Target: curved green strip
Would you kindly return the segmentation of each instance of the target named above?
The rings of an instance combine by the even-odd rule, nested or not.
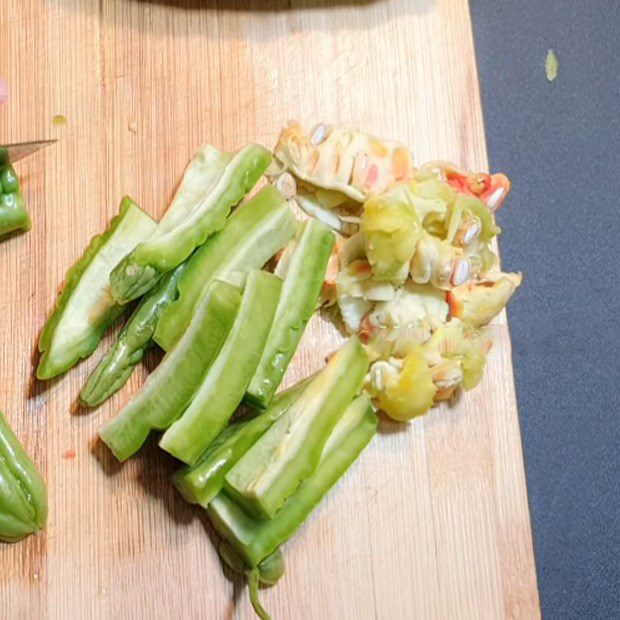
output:
[[[328,263],[335,241],[333,231],[317,220],[308,220],[304,224],[299,237],[292,242],[285,252],[290,253],[278,266],[276,273],[284,278],[282,293],[272,328],[256,372],[247,390],[246,398],[251,404],[264,408],[268,405],[280,384],[300,342],[308,322],[316,310],[323,284]],[[280,273],[280,266],[286,264],[286,273]]]
[[[110,278],[113,296],[120,303],[126,303],[150,290],[159,280],[163,274],[173,269],[189,257],[196,248],[204,243],[209,236],[223,227],[230,212],[253,187],[271,162],[271,154],[259,145],[251,144],[235,154],[221,153],[211,146],[202,147],[190,165],[170,207],[156,230],[148,240],[141,244],[115,267]]]
[[[113,218],[107,231],[93,238],[81,257],[67,272],[64,288],[57,299],[55,309],[42,330],[39,342],[39,350],[42,354],[37,371],[38,379],[49,379],[66,371],[77,363],[79,359],[89,356],[97,347],[104,332],[125,310],[112,299],[109,287],[110,268],[151,234],[156,225],[152,218],[140,209],[128,196],[121,201],[119,214]]]

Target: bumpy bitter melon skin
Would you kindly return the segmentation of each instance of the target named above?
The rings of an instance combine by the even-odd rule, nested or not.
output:
[[[0,237],[21,230],[25,231],[30,229],[31,225],[31,221],[27,210],[24,205],[19,179],[8,158],[8,153],[6,148],[0,148]]]
[[[115,343],[106,353],[90,376],[81,393],[80,400],[88,406],[95,407],[102,403],[123,387],[150,346],[158,321],[165,309],[177,295],[177,282],[187,263],[182,263],[178,268],[167,273],[155,289],[144,297],[119,334]]]
[[[55,308],[41,332],[38,349],[42,353],[36,376],[42,380],[50,379],[67,371],[81,359],[89,356],[97,347],[104,333],[124,312],[124,308],[115,302],[109,291],[109,273],[108,262],[131,251],[142,240],[148,237],[156,226],[154,220],[137,206],[129,197],[125,197],[121,203],[118,215],[113,218],[108,229],[104,233],[94,236],[80,259],[67,271],[64,288],[57,299]],[[75,335],[73,342],[63,343],[63,329],[73,328],[71,320],[65,327],[62,320],[73,308],[73,303],[85,322],[83,333]],[[86,291],[79,291],[80,284],[87,273],[92,274],[93,278]],[[103,256],[103,252],[109,252],[110,256]]]
[[[0,411],[0,541],[9,542],[14,542],[40,530],[44,527],[47,519],[47,492],[43,479],[28,456],[2,413]]]
[[[223,228],[230,212],[254,186],[270,163],[272,158],[270,153],[260,145],[250,144],[235,154],[223,153],[210,146],[202,147],[192,162],[170,207],[150,239],[141,244],[115,267],[110,278],[113,296],[119,303],[124,304],[140,296],[155,286],[163,274],[173,269],[187,259],[197,247],[203,244],[209,236]],[[196,186],[200,180],[190,186],[187,176],[195,170],[192,166],[203,166],[205,181],[201,191]]]

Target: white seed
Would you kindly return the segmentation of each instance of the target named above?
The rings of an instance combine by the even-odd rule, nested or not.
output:
[[[278,177],[275,183],[276,188],[284,198],[284,199],[288,200],[295,196],[297,192],[296,182],[293,176],[289,173],[285,172]]]
[[[481,226],[479,222],[475,221],[469,228],[465,230],[462,239],[462,245],[467,246],[474,242],[479,236],[481,232]]]
[[[465,283],[469,279],[471,271],[471,266],[469,260],[465,258],[456,258],[454,266],[452,273],[451,281],[454,286],[458,286]]]
[[[491,211],[494,211],[497,207],[504,195],[506,190],[504,187],[499,187],[490,196],[487,201],[487,205]]]
[[[327,126],[323,124],[319,124],[313,131],[311,139],[311,143],[316,146],[320,144],[324,141],[327,136],[328,131]]]

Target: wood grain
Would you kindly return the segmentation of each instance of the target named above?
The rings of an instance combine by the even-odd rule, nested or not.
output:
[[[0,610],[9,618],[251,618],[252,614],[243,584],[224,575],[200,511],[183,504],[168,481],[175,464],[152,446],[122,468],[92,442],[97,430],[137,388],[147,371],[137,372],[126,390],[92,414],[78,409],[74,402],[99,353],[57,381],[42,386],[31,379],[36,339],[68,266],[116,211],[121,197],[128,193],[153,215],[161,215],[188,159],[202,141],[233,149],[250,139],[272,145],[282,124],[291,117],[310,125],[319,120],[350,123],[377,134],[412,144],[415,160],[450,159],[470,169],[486,169],[485,141],[467,0],[285,1],[115,0],[1,0],[0,5],[0,74],[10,83],[10,102],[0,110],[0,142],[58,137],[58,145],[19,164],[35,229],[0,244],[0,404],[47,478],[50,492],[50,520],[46,532],[21,544],[0,547]],[[483,385],[451,407],[444,406],[410,425],[383,424],[382,433],[286,549],[287,575],[277,587],[264,592],[264,604],[279,619],[536,618],[539,608],[508,333],[504,315],[495,328],[496,338]],[[317,319],[308,333],[289,378],[302,376],[318,367],[337,342],[336,334]],[[53,126],[52,117],[66,115],[67,126]]]

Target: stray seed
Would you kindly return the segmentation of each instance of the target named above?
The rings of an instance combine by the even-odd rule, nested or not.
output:
[[[297,189],[295,180],[291,174],[287,172],[285,172],[278,177],[275,184],[276,188],[287,201],[297,194]]]

